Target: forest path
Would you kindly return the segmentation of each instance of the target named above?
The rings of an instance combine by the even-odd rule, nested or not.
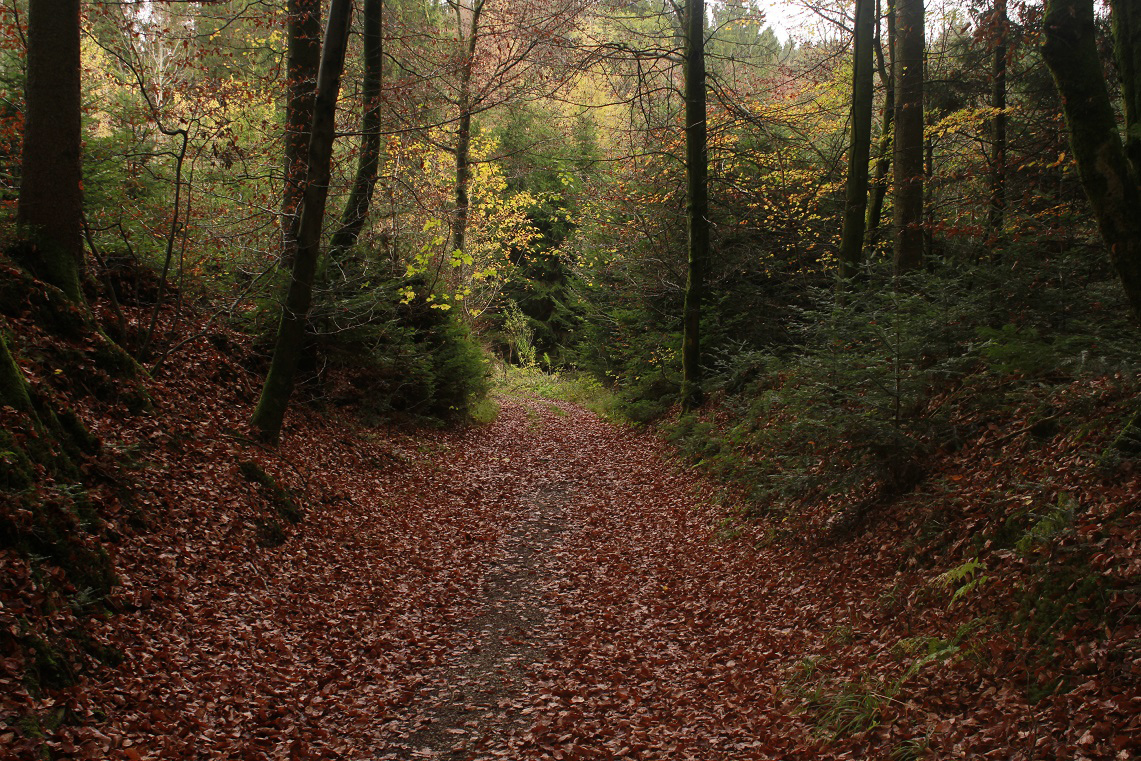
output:
[[[553,432],[565,432],[558,418],[571,414],[557,406],[537,400],[506,402],[506,409],[482,443],[491,447],[476,450],[502,485],[511,485],[491,497],[500,503],[501,531],[497,555],[487,561],[478,599],[478,613],[459,628],[458,645],[425,680],[429,690],[395,726],[421,726],[393,757],[466,759],[502,745],[504,739],[521,737],[529,725],[524,705],[536,695],[528,676],[545,661],[552,643],[550,595],[551,580],[560,572],[556,562],[560,540],[580,484],[551,469],[552,463],[566,455]]]
[[[454,761],[596,759],[727,761],[816,758],[803,726],[780,697],[789,677],[788,658],[848,614],[832,606],[804,603],[840,589],[837,579],[820,577],[804,592],[809,554],[776,546],[758,552],[753,540],[724,531],[711,486],[684,468],[655,435],[607,423],[575,406],[536,399],[503,399],[500,417],[490,425],[454,431],[379,432],[335,416],[299,415],[279,452],[255,452],[271,471],[307,495],[306,518],[279,547],[257,542],[258,491],[237,475],[236,461],[251,454],[245,444],[222,433],[241,426],[243,410],[220,403],[204,428],[201,413],[172,395],[165,412],[171,439],[202,442],[195,448],[150,449],[145,477],[154,490],[142,497],[161,506],[163,519],[119,547],[121,615],[107,620],[101,637],[127,656],[120,667],[85,687],[91,705],[108,716],[93,744],[131,759],[390,760],[433,758]]]
[[[658,440],[605,422],[576,407],[535,399],[509,399],[496,422],[465,440],[461,458],[482,487],[479,499],[497,504],[497,553],[487,561],[473,616],[459,625],[450,638],[454,645],[429,669],[417,677],[418,697],[394,718],[378,738],[378,758],[495,759],[718,759],[769,758],[764,726],[773,689],[758,684],[758,667],[767,657],[718,632],[755,605],[742,600],[725,607],[726,583],[714,574],[726,549],[717,545],[707,494],[669,458]]]

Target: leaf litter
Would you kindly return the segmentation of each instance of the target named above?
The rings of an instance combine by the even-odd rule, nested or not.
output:
[[[799,540],[772,541],[766,523],[743,524],[731,538],[718,530],[726,513],[717,487],[680,463],[652,433],[610,425],[571,405],[503,398],[500,419],[486,427],[410,433],[362,426],[346,415],[296,409],[279,452],[259,448],[242,435],[254,392],[252,377],[227,365],[225,386],[216,382],[223,357],[202,345],[152,379],[153,414],[135,416],[94,400],[82,412],[94,432],[130,462],[131,496],[98,487],[91,494],[119,539],[114,551],[120,582],[108,604],[113,614],[88,621],[89,640],[120,651],[123,662],[86,670],[75,686],[32,693],[14,678],[31,654],[6,653],[0,716],[62,717],[40,723],[53,758],[200,759],[674,759],[959,758],[1132,758],[1138,747],[1138,664],[1110,646],[1138,636],[1127,626],[1076,647],[1081,681],[1035,704],[1026,690],[1034,670],[1015,631],[949,642],[966,615],[961,607],[914,604],[938,574],[912,560],[902,516],[888,516],[866,537],[844,544],[821,543],[806,529]],[[299,500],[306,517],[275,547],[259,540],[259,527],[275,517],[265,494],[239,474],[237,462],[254,461]],[[4,626],[18,626],[15,603],[34,593],[35,582],[17,557],[5,554]],[[16,729],[0,732],[4,758],[38,758],[37,738]],[[1136,531],[1111,543],[1127,566],[1102,558],[1108,575],[1136,562]],[[901,648],[937,640],[929,658],[900,659]],[[130,527],[132,511],[145,515],[145,528]]]

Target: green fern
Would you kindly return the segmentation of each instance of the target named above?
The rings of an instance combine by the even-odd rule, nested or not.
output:
[[[976,557],[956,567],[949,570],[936,578],[936,582],[947,589],[955,588],[950,604],[953,605],[974,590],[981,587],[990,582],[991,577],[980,572],[986,570],[986,565]]]

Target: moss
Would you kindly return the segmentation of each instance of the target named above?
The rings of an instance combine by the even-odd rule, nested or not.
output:
[[[11,261],[0,261],[0,312],[10,317],[31,316],[39,326],[55,335],[73,339],[79,338],[86,333],[90,326],[90,318],[85,311],[79,308],[59,289],[37,279],[20,267],[14,266]],[[36,253],[28,244],[18,244],[7,251],[12,260],[19,262]]]
[[[281,523],[274,519],[264,521],[258,521],[256,529],[256,537],[259,544],[265,547],[275,547],[279,546],[285,542],[287,537]]]
[[[43,639],[31,633],[25,633],[21,638],[22,642],[31,652],[30,667],[25,675],[25,684],[31,694],[40,694],[43,689],[60,689],[74,684],[76,680],[75,672],[64,653]]]
[[[99,334],[96,338],[96,347],[93,356],[96,368],[116,381],[112,389],[115,395],[128,409],[133,415],[153,410],[153,403],[141,380],[147,373],[130,354],[105,335]]]
[[[88,455],[98,455],[101,450],[101,441],[89,431],[86,426],[71,409],[60,409],[55,412],[55,420],[60,431],[68,442],[82,453]]]
[[[0,491],[18,491],[26,489],[34,483],[35,477],[34,464],[22,447],[17,443],[16,434],[10,430],[0,429]]]
[[[1138,410],[1127,420],[1120,433],[1112,443],[1110,449],[1118,454],[1130,457],[1141,455],[1141,410]]]
[[[247,480],[260,486],[271,505],[280,516],[291,523],[298,523],[304,518],[304,512],[302,508],[288,491],[282,487],[256,463],[251,461],[243,461],[238,463],[238,469]]]

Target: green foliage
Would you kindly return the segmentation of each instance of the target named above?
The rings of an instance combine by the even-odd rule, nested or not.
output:
[[[1022,393],[1052,379],[1062,382],[1088,374],[1130,370],[1138,365],[1135,328],[1123,323],[1124,310],[1077,309],[1071,283],[1056,274],[1061,265],[1049,262],[1034,270],[1000,278],[989,266],[939,263],[903,281],[893,281],[886,271],[874,265],[859,283],[842,291],[819,289],[791,323],[792,345],[782,342],[762,348],[744,341],[711,352],[711,369],[726,422],[714,423],[686,416],[664,426],[667,435],[688,458],[743,486],[754,511],[781,512],[834,495],[841,499],[835,529],[855,526],[869,509],[910,489],[922,478],[930,455],[959,447],[970,434],[952,414],[1018,404]],[[1033,419],[1032,435],[1048,438],[1059,424],[1051,410],[1044,408]],[[972,395],[966,390],[984,385],[966,380],[970,377],[999,376],[1004,381],[992,383],[1002,397]],[[1061,314],[1037,311],[1042,303],[1058,308]]]
[[[918,635],[900,640],[893,649],[896,656],[908,663],[907,668],[898,680],[897,689],[931,664],[942,664],[960,655],[969,644],[973,636],[987,624],[986,619],[976,618],[961,624],[949,638],[945,638],[928,635]]]
[[[1071,494],[1061,493],[1054,504],[1047,507],[1034,523],[1015,544],[1016,551],[1023,556],[1029,556],[1037,549],[1048,546],[1059,534],[1072,526],[1077,508],[1077,501]]]
[[[961,284],[952,276],[930,276],[895,287],[883,276],[872,273],[860,289],[839,294],[833,289],[816,291],[813,306],[800,310],[795,329],[799,345],[796,350],[748,351],[722,357],[718,365],[720,386],[734,395],[725,401],[739,409],[738,422],[719,434],[701,425],[689,432],[681,421],[672,436],[701,442],[687,448],[691,455],[711,462],[713,469],[746,480],[757,507],[828,493],[851,494],[853,512],[863,508],[871,497],[888,498],[911,489],[923,474],[923,460],[947,424],[938,406],[931,404],[936,391],[954,383],[972,364],[961,328],[957,328]],[[764,462],[752,462],[743,454],[765,452]]]
[[[918,761],[926,756],[927,751],[929,744],[929,740],[925,737],[920,737],[903,740],[892,749],[890,757],[891,761]]]
[[[940,575],[936,580],[938,584],[949,590],[954,589],[951,601],[952,605],[973,591],[991,581],[991,577],[981,572],[986,570],[986,564],[975,557]]]
[[[531,326],[529,318],[522,313],[515,302],[509,301],[504,309],[504,330],[510,351],[517,364],[526,369],[535,367],[538,363],[534,341],[534,331]]]
[[[491,396],[486,396],[470,404],[469,415],[472,423],[479,425],[486,425],[492,423],[497,419],[500,409],[499,404]]]
[[[801,702],[802,710],[810,714],[821,733],[832,740],[866,732],[879,725],[885,706],[900,694],[906,683],[926,668],[947,663],[967,650],[972,639],[986,623],[985,619],[976,618],[963,623],[948,639],[924,634],[901,639],[893,649],[893,655],[907,666],[896,678],[868,673],[858,680],[844,681],[832,675],[829,668],[831,655],[804,659],[787,681],[789,691]],[[831,631],[824,639],[824,645],[831,652],[852,642],[857,636],[850,627],[844,626]],[[923,748],[924,740],[914,740],[918,745],[899,745],[900,755],[892,757],[909,758],[908,752]]]
[[[583,407],[604,417],[620,418],[615,395],[589,374],[571,371],[547,373],[537,368],[523,368],[502,364],[493,376],[496,380],[496,390],[509,395],[514,394],[532,395],[547,399],[569,402]]]
[[[1122,522],[1128,523],[1133,505],[1123,505],[1115,516],[1110,516],[1096,533],[1075,532],[1074,525],[1081,517],[1081,507],[1071,494],[1061,493],[1053,504],[1031,514],[1032,523],[1015,545],[1015,549],[1028,561],[1030,572],[1024,587],[1019,590],[1020,608],[1015,619],[1024,626],[1031,641],[1039,646],[1038,658],[1054,658],[1051,647],[1055,639],[1079,623],[1092,624],[1099,630],[1119,625],[1131,619],[1134,623],[1141,622],[1141,616],[1134,607],[1110,605],[1113,600],[1132,593],[1136,586],[1128,580],[1099,572],[1091,564],[1106,538],[1120,530]]]
[[[367,417],[404,416],[421,422],[464,421],[472,408],[489,391],[488,362],[469,329],[452,310],[439,308],[439,302],[430,301],[422,279],[391,278],[382,264],[351,260],[326,263],[315,298],[316,302],[310,316],[311,334],[302,364],[302,387],[312,399],[356,406]],[[279,306],[269,301],[255,318],[263,331],[268,331]]]
[[[814,723],[822,735],[832,740],[865,732],[879,725],[884,705],[895,697],[899,686],[885,683],[877,677],[869,676],[854,682],[835,682],[822,668],[821,658],[808,658],[803,661],[787,683],[791,693],[800,701],[803,711],[811,715]]]

